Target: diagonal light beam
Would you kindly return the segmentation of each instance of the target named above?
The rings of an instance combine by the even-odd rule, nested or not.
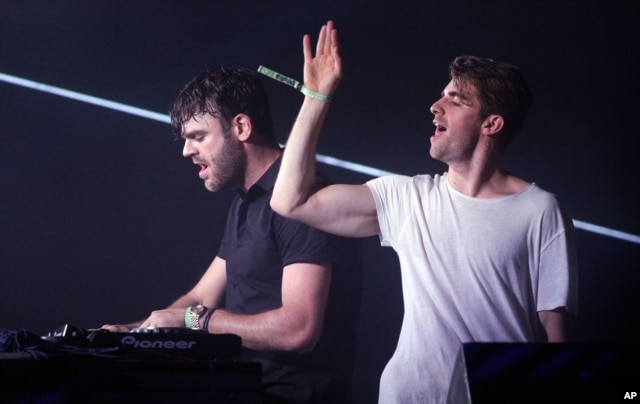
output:
[[[168,115],[155,112],[85,94],[14,76],[0,72],[0,80],[12,84],[39,91],[48,93],[118,111],[165,123],[170,123],[170,119]],[[316,156],[317,161],[326,164],[375,177],[394,174],[390,172],[376,168],[324,155],[318,154]],[[640,244],[640,236],[605,227],[574,219],[573,220],[574,226],[579,229],[610,237],[619,239],[638,244]]]

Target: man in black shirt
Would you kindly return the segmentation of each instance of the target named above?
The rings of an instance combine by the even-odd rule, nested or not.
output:
[[[200,167],[199,176],[208,190],[213,192],[233,186],[238,192],[231,206],[223,239],[217,255],[194,288],[180,297],[165,309],[152,312],[145,320],[122,325],[106,325],[102,328],[123,332],[138,327],[178,327],[203,328],[212,333],[232,333],[241,337],[246,359],[261,362],[263,370],[264,402],[349,402],[357,318],[360,296],[360,264],[358,247],[295,221],[286,219],[272,211],[269,204],[282,153],[274,133],[266,91],[255,73],[224,65],[206,70],[193,79],[179,94],[171,110],[171,120],[175,133],[184,139],[183,155]],[[330,297],[330,292],[347,291],[351,296]],[[347,297],[350,302],[336,308]],[[344,254],[346,245],[351,250]]]

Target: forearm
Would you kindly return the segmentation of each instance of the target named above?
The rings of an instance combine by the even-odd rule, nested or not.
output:
[[[322,321],[317,321],[308,318],[300,320],[294,320],[294,316],[289,315],[281,308],[253,315],[236,314],[220,309],[215,311],[209,321],[208,332],[213,333],[231,333],[241,337],[243,346],[251,349],[263,351],[281,351],[304,352],[312,350],[320,337]]]
[[[540,321],[545,331],[547,338],[547,342],[567,342],[571,340],[572,336],[572,315],[563,308],[546,311],[541,311],[538,313]]]
[[[212,262],[196,285],[190,290],[178,298],[166,308],[168,309],[179,308],[185,309],[188,307],[201,304],[207,307],[217,307],[223,301],[226,288],[226,262],[219,257],[215,257]]]
[[[305,203],[312,192],[315,184],[315,158],[318,140],[324,120],[329,108],[329,103],[320,101],[306,96],[303,104],[289,136],[285,149],[278,177],[275,184],[271,205],[275,211],[285,216],[291,216],[297,208]]]
[[[309,209],[298,209],[305,205],[314,189],[315,179],[315,158],[318,139],[323,123],[329,108],[329,100],[335,91],[341,78],[341,61],[338,49],[338,37],[331,20],[321,28],[316,48],[316,56],[312,54],[310,39],[306,34],[303,39],[304,67],[304,85],[308,90],[327,96],[327,100],[320,100],[307,95],[292,129],[286,145],[280,171],[275,186],[271,203],[273,209],[282,215],[293,218],[298,218],[306,216],[304,212]]]
[[[168,306],[167,305],[167,309],[182,308],[186,309],[188,307],[203,303],[194,296],[188,293],[181,296]]]
[[[295,263],[284,267],[283,274],[281,300],[281,307],[254,314],[240,314],[232,313],[222,309],[214,311],[209,320],[207,331],[214,333],[232,333],[240,336],[244,346],[252,349],[264,351],[280,351],[303,352],[311,350],[320,338],[331,281],[331,267],[327,265],[306,263]]]

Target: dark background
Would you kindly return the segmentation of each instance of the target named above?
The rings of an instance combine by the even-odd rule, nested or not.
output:
[[[336,96],[319,145],[319,153],[400,174],[439,173],[446,167],[428,157],[429,137],[433,130],[429,108],[447,83],[447,64],[460,53],[487,56],[519,65],[528,77],[536,98],[529,120],[508,154],[508,169],[558,195],[568,205],[576,221],[640,235],[638,178],[639,97],[640,1],[481,1],[190,1],[186,0],[56,1],[0,0],[0,72],[165,114],[181,87],[205,67],[223,62],[255,69],[261,64],[295,78],[302,77],[301,37],[309,32],[315,41],[320,25],[333,18],[340,32],[345,75]],[[166,305],[194,284],[215,254],[232,192],[207,193],[191,162],[181,157],[181,142],[175,141],[167,124],[0,81],[0,328],[24,328],[42,334],[66,322],[86,327],[138,319]],[[576,340],[587,343],[636,343],[639,339],[640,244],[592,232],[580,225],[576,232],[580,269],[580,300]],[[394,348],[402,313],[397,260],[393,250],[379,247],[377,238],[365,239],[367,256],[356,381],[359,402],[375,401],[379,374]],[[303,95],[265,77],[280,139],[284,143]],[[319,169],[340,182],[363,183],[370,176],[322,164]]]

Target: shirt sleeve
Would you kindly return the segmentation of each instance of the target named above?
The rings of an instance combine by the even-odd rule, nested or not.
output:
[[[226,260],[227,259],[226,254],[226,232],[222,237],[218,250],[217,256],[221,258]]]
[[[578,286],[578,274],[577,255],[575,246],[574,227],[570,216],[563,205],[559,204],[555,208],[554,220],[550,221],[553,229],[553,236],[542,247],[540,254],[540,278],[538,290],[538,310],[552,310],[559,307],[566,307],[569,312],[577,314]]]
[[[380,231],[379,237],[382,246],[393,246],[396,241],[396,232],[400,224],[410,216],[410,211],[406,210],[408,205],[406,201],[410,194],[408,189],[411,183],[411,178],[404,176],[395,175],[376,178],[365,183],[370,189],[375,200],[376,208]]]
[[[319,230],[290,219],[277,215],[274,228],[276,233],[275,236],[282,259],[283,266],[301,262],[321,264],[326,264],[332,262],[331,241],[333,236]]]

